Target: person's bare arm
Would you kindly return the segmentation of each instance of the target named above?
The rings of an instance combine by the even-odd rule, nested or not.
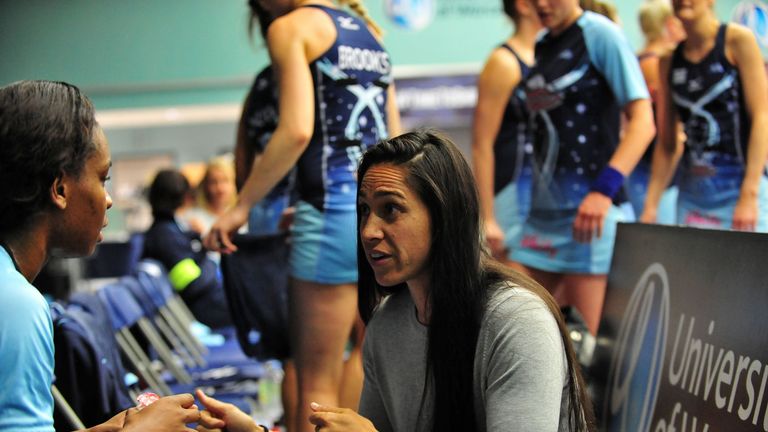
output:
[[[747,151],[745,174],[741,185],[739,197],[733,216],[733,228],[743,230],[754,230],[758,219],[758,196],[761,180],[764,176],[766,161],[768,157],[768,93],[768,86],[765,69],[760,51],[755,38],[749,30],[739,25],[729,25],[726,42],[726,55],[731,54],[730,59],[735,65],[739,72],[747,112],[751,120],[751,126]]]
[[[671,92],[666,79],[659,80],[658,96],[656,102],[656,109],[657,139],[652,158],[651,172],[645,201],[640,221],[647,223],[655,223],[657,218],[658,205],[664,191],[671,181],[680,158],[683,152],[684,142],[678,138],[679,132],[679,121],[677,111],[672,100]],[[671,62],[671,56],[666,56],[659,62],[660,76],[667,78]]]
[[[484,222],[486,240],[494,256],[500,258],[505,255],[504,234],[496,220],[494,210],[494,176],[495,172],[494,145],[502,122],[504,111],[514,88],[518,85],[521,79],[520,67],[513,55],[504,49],[496,49],[488,59],[478,79],[478,98],[474,114],[472,133],[472,160],[481,208],[481,216]]]
[[[625,117],[624,130],[619,143],[608,163],[609,167],[617,171],[625,177],[629,175],[640,159],[650,143],[655,133],[652,110],[649,99],[637,99],[629,102],[625,105],[623,110]],[[574,237],[577,241],[589,243],[594,236],[601,237],[604,220],[612,204],[612,198],[593,190],[585,196],[580,205],[573,225]]]
[[[395,83],[393,82],[388,88],[387,103],[386,107],[387,115],[387,126],[389,137],[394,137],[399,135],[403,132],[402,130],[400,114],[396,98],[396,94]]]
[[[227,253],[237,249],[231,241],[231,235],[246,222],[250,207],[261,199],[293,168],[310,141],[314,126],[314,101],[313,84],[303,35],[306,30],[298,20],[289,15],[275,21],[270,25],[268,33],[268,44],[273,66],[279,82],[279,122],[263,153],[253,164],[248,177],[238,197],[238,203],[226,214],[217,220],[204,240],[207,249]]]
[[[236,139],[234,151],[235,177],[236,186],[238,191],[241,190],[246,180],[253,161],[252,159],[248,157],[249,153],[247,146],[246,133],[246,108],[249,104],[252,96],[249,92],[243,105],[243,109],[236,134]]]

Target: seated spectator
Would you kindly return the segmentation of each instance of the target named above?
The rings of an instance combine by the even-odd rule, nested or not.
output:
[[[107,139],[95,120],[93,104],[77,87],[61,82],[39,81],[21,81],[0,88],[0,185],[0,271],[0,389],[0,432],[54,432],[54,400],[51,389],[53,383],[54,351],[51,314],[44,298],[31,283],[49,258],[86,256],[92,254],[102,237],[101,230],[107,224],[106,211],[113,203],[105,187],[111,164]],[[161,432],[192,431],[185,426],[200,419],[191,394],[163,398],[140,411],[134,408],[119,413],[106,422],[87,431]]]
[[[207,257],[200,241],[199,234],[182,229],[176,219],[176,214],[190,195],[190,185],[186,178],[177,170],[162,170],[156,176],[150,187],[149,198],[154,220],[149,230],[145,233],[143,257],[158,260],[166,267],[171,284],[188,306],[197,320],[213,329],[231,325],[231,320],[217,264]]]
[[[215,220],[235,204],[237,196],[236,192],[233,162],[223,157],[215,157],[208,162],[204,175],[196,189],[195,205],[183,212],[180,216],[180,220],[187,224],[191,230],[203,234],[209,230]]]

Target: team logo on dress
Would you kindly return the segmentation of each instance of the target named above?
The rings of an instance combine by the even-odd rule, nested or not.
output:
[[[684,68],[677,68],[672,70],[672,83],[678,85],[684,83],[687,79],[687,70]]]
[[[559,54],[558,58],[562,60],[570,60],[574,58],[574,56],[573,51],[569,50],[564,50]]]
[[[688,81],[687,87],[689,92],[697,92],[702,90],[703,86],[700,79],[698,78]]]
[[[434,18],[435,14],[435,0],[385,0],[386,13],[390,20],[399,26],[411,30],[420,30],[428,26]]]
[[[561,92],[552,90],[547,84],[541,75],[537,75],[530,78],[526,85],[526,105],[530,112],[545,111],[551,110],[563,104],[563,96]]]
[[[647,268],[638,281],[632,293],[621,324],[613,352],[607,386],[604,424],[609,432],[618,431],[649,432],[661,380],[669,320],[669,285],[666,270],[660,263],[654,263]]]

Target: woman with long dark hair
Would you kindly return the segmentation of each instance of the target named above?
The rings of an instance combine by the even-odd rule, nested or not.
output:
[[[458,149],[448,140],[432,131],[409,133],[384,141],[364,154],[358,173],[358,224],[359,310],[367,326],[364,354],[365,383],[359,412],[379,430],[438,431],[591,430],[593,426],[590,402],[560,312],[553,298],[536,282],[493,261],[482,247],[478,199],[471,171]],[[315,405],[311,421],[322,430],[344,430],[340,424],[368,424],[354,412]]]
[[[591,404],[559,308],[547,291],[533,280],[496,262],[486,253],[481,239],[479,205],[471,170],[458,149],[449,140],[431,131],[408,133],[382,142],[365,153],[358,174],[358,224],[359,312],[367,324],[364,348],[365,381],[359,411],[312,403],[310,420],[316,431],[330,432],[401,431],[595,431]],[[230,404],[225,404],[197,392],[207,410],[202,413],[201,426],[221,427],[222,419],[230,432],[250,432],[260,430],[253,420]]]

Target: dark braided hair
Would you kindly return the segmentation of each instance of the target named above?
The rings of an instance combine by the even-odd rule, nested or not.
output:
[[[0,88],[0,182],[3,186],[0,190],[0,235],[21,228],[31,217],[46,209],[49,204],[49,189],[56,178],[66,174],[76,177],[80,175],[88,158],[96,149],[93,139],[93,133],[96,122],[92,103],[77,87],[63,82],[41,81],[21,81]]]

